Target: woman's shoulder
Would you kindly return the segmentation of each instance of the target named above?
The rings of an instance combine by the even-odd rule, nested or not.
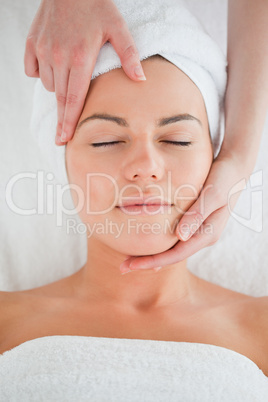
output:
[[[257,335],[262,336],[266,330],[266,336],[267,334],[266,340],[267,348],[268,346],[268,296],[263,296],[261,297],[251,297],[248,299],[244,300],[242,307],[242,311],[245,325],[250,329]]]
[[[7,315],[8,310],[13,307],[17,304],[20,297],[20,292],[14,291],[0,291],[0,319],[6,315]]]
[[[21,290],[19,291],[0,291],[0,313],[4,313],[6,309],[6,308],[13,307],[20,304],[20,302],[24,299],[26,300],[31,294],[31,290]]]
[[[250,340],[249,345],[251,352],[255,357],[255,361],[259,361],[259,368],[260,366],[267,377],[268,375],[268,299],[267,295],[262,297],[253,297],[249,299],[244,301],[241,307],[240,315],[242,324],[243,331],[242,336],[246,337]]]
[[[249,326],[256,336],[258,336],[263,343],[263,345],[266,349],[267,353],[267,361],[268,359],[268,296],[261,297],[255,297],[249,302],[245,306],[245,314],[246,314]]]
[[[256,297],[247,295],[237,292],[231,291],[230,299],[225,299],[230,301],[230,303],[226,303],[227,307],[226,311],[231,318],[232,322],[238,323],[244,334],[244,336],[255,340],[255,342],[258,341],[260,346],[267,351],[267,365],[268,363],[268,296]]]
[[[12,318],[13,319],[16,315],[19,304],[17,292],[4,291],[0,291],[0,346],[2,341],[5,336],[5,332],[9,325],[8,324]]]
[[[17,318],[21,317],[26,314],[30,309],[31,311],[34,305],[38,304],[38,300],[35,294],[30,291],[32,290],[26,290],[22,291],[0,291],[0,338],[10,322],[12,322]]]
[[[212,309],[215,321],[218,322],[219,318],[221,323],[219,328],[223,330],[223,334],[228,333],[227,342],[230,348],[248,357],[252,360],[262,369],[266,376],[268,376],[268,296],[256,297],[224,288],[214,284],[208,284],[210,291],[206,293],[210,295],[210,305],[219,306],[219,308]],[[225,338],[224,343],[226,342]]]
[[[24,297],[25,299],[25,296],[23,296],[23,292],[17,291],[0,291],[0,334],[1,336],[1,331],[2,329],[5,325],[7,321],[13,318],[16,316],[18,309],[22,307],[22,303],[21,302]]]
[[[11,338],[16,340],[15,344],[19,344],[16,339],[20,339],[20,335],[25,337],[25,333],[27,334],[29,323],[32,317],[36,317],[36,314],[45,311],[45,307],[48,303],[39,293],[31,290],[25,290],[21,291],[0,291],[0,353],[10,348],[9,341]]]

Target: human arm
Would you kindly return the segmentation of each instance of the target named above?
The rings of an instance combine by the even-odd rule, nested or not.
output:
[[[229,201],[228,194],[235,184],[248,179],[255,165],[258,153],[268,105],[268,2],[264,0],[229,0],[228,7],[228,47],[227,51],[228,69],[228,81],[225,100],[225,132],[224,139],[220,153],[213,163],[203,189],[200,193],[198,198],[179,222],[177,231],[179,242],[170,250],[153,256],[137,257],[130,257],[120,266],[127,269],[131,265],[130,269],[147,269],[175,263],[184,260],[203,248],[212,245],[218,241],[230,215],[229,210],[233,208],[241,192],[236,193]],[[180,233],[185,233],[185,228],[191,228],[193,231],[188,239],[184,240]],[[206,230],[210,225],[213,229],[212,233]],[[200,219],[195,219],[196,215]]]
[[[222,149],[222,153],[231,154],[242,160],[245,164],[249,173],[251,173],[255,165],[260,145],[261,137],[267,112],[268,104],[268,4],[266,0],[229,0],[228,5],[228,49],[227,53],[228,65],[228,82],[226,94],[225,107],[226,116],[225,123],[225,134]],[[254,142],[252,139],[254,135]]]
[[[128,77],[135,81],[141,80],[135,73],[135,68],[140,67],[142,69],[137,49],[126,23],[112,0],[42,0],[27,37],[24,60],[25,70],[26,75],[30,77],[40,77],[47,91],[56,92],[58,117],[56,144],[63,145],[72,137],[82,110],[100,48],[108,41],[112,44],[120,59],[123,68]],[[67,138],[65,142],[61,142],[59,138],[62,132],[66,132]]]

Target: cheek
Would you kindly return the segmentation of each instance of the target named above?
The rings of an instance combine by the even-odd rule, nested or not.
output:
[[[89,155],[81,150],[76,150],[70,147],[66,152],[66,166],[70,184],[72,183],[71,192],[75,207],[79,206],[78,212],[81,218],[86,221],[90,220],[92,215],[98,214],[102,215],[110,211],[115,206],[118,196],[118,188],[116,182],[117,173],[110,168],[108,169],[104,163],[101,164],[94,160],[89,158]]]
[[[198,197],[202,189],[202,187],[208,175],[211,165],[212,161],[212,157],[210,153],[206,149],[206,152],[194,152],[192,155],[188,154],[187,156],[187,160],[181,162],[179,169],[181,173],[176,181],[174,197],[174,201],[178,213],[183,214],[191,207]]]
[[[118,195],[118,189],[115,178],[112,174],[102,173],[88,173],[86,181],[86,186],[87,214],[95,213],[101,215],[108,213],[114,208],[117,203]]]
[[[85,195],[84,191],[86,183],[85,177],[84,165],[81,159],[81,155],[78,156],[72,146],[69,146],[68,142],[66,149],[65,162],[66,160],[66,167],[69,183],[71,187],[71,193],[74,205],[79,210],[84,203]]]

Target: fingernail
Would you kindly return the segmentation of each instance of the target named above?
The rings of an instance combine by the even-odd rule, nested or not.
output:
[[[180,236],[181,236],[183,240],[186,240],[190,237],[191,233],[190,229],[185,229],[183,233],[180,232]]]
[[[61,141],[64,142],[67,140],[67,134],[64,132],[62,132],[61,137]]]
[[[202,215],[199,213],[197,213],[194,217],[194,219],[198,225],[202,225],[200,224],[203,223],[203,219],[204,220]]]
[[[132,271],[129,269],[126,270],[128,271],[121,272],[121,276],[122,275],[126,274]]]
[[[121,274],[122,273],[126,273],[130,271],[130,267],[126,266],[124,266],[120,267]]]
[[[131,270],[140,269],[147,269],[151,267],[149,264],[144,264],[146,263],[142,264],[137,265],[139,266],[132,265],[135,263],[130,263],[129,268],[133,269]]]
[[[57,142],[61,141],[61,136],[60,135],[56,135],[56,142],[59,141]]]
[[[161,266],[159,267],[154,268],[155,273],[156,272],[159,271],[162,267]]]
[[[134,70],[136,76],[141,80],[146,80],[146,78],[144,74],[143,70],[141,66],[136,66]]]

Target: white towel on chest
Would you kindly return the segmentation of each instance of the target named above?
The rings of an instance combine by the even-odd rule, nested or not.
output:
[[[225,348],[208,344],[129,339],[72,336],[48,336],[26,342],[0,356],[0,400],[11,402],[48,402],[52,401],[67,402],[181,402],[267,402],[268,392],[268,379],[255,363],[245,356]]]

